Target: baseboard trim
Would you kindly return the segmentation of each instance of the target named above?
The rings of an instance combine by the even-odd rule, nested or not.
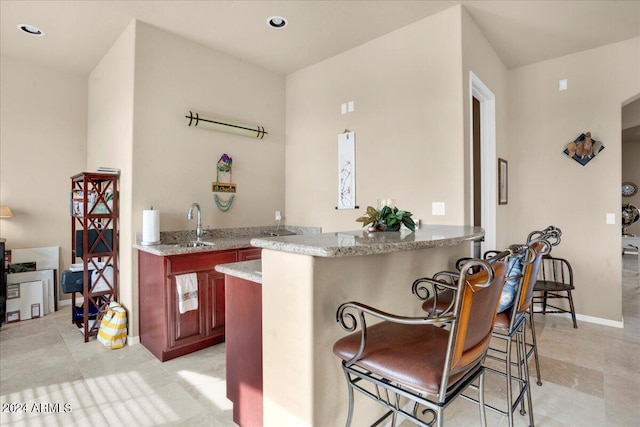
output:
[[[590,316],[580,314],[576,314],[576,320],[606,326],[618,328],[624,328],[624,318],[622,321],[618,321]],[[554,316],[563,317],[571,319],[570,313],[547,313],[546,316]],[[540,312],[535,314],[541,314]]]
[[[578,314],[576,314],[576,319],[582,321],[586,322],[591,323],[618,328],[624,328],[624,319],[621,321],[616,321],[608,319],[601,318],[589,316]],[[567,317],[571,317],[568,314]]]
[[[72,302],[72,300],[70,299],[65,299],[63,300],[59,300],[58,303],[58,307],[62,307],[71,306]],[[77,297],[76,300],[76,302],[82,303],[83,301],[83,297]]]

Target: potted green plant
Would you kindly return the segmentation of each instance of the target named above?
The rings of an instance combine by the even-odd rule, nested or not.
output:
[[[362,222],[364,227],[369,226],[368,231],[399,231],[401,224],[403,224],[412,231],[415,231],[415,223],[411,217],[412,212],[400,210],[396,207],[384,206],[379,210],[378,210],[371,206],[367,207],[366,214],[356,219],[357,222]]]

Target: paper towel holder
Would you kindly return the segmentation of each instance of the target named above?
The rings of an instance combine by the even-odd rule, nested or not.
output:
[[[155,241],[145,241],[144,238],[144,212],[146,211],[143,211],[143,231],[140,243],[140,245],[145,246],[150,246],[157,245],[161,243],[161,240],[159,239]],[[153,207],[151,204],[150,211],[154,211]],[[158,230],[158,236],[159,234],[159,229]],[[159,218],[158,217],[158,221],[159,223]],[[159,224],[158,225],[159,228]]]

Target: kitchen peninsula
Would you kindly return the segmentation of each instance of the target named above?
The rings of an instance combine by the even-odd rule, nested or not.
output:
[[[262,376],[263,418],[265,426],[329,426],[344,425],[348,402],[346,385],[339,361],[332,353],[333,342],[346,334],[338,325],[335,317],[338,306],[347,301],[358,301],[389,312],[411,316],[420,314],[420,303],[411,294],[411,284],[417,278],[431,275],[438,271],[453,268],[456,259],[470,254],[473,240],[481,239],[484,233],[481,228],[462,226],[424,226],[414,232],[374,232],[359,231],[251,239],[251,244],[262,249],[261,274],[250,272],[261,277],[262,305]],[[357,398],[354,420],[372,420],[380,410],[366,399]],[[220,265],[215,269],[245,279],[247,273],[238,264],[231,268]],[[238,385],[252,388],[251,392],[256,394],[255,383]]]

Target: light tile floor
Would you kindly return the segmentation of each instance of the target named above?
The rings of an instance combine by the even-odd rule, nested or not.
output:
[[[85,344],[80,334],[70,321],[69,308],[41,318],[5,325],[0,330],[0,426],[214,426],[233,426],[231,404],[225,397],[224,343],[162,364],[141,345],[133,345],[117,350],[108,350],[95,340]],[[640,277],[635,256],[623,256],[623,310],[625,327],[621,329],[581,322],[578,329],[573,329],[569,318],[551,315],[535,315],[543,385],[532,385],[535,420],[536,426],[637,426],[640,421]],[[478,425],[477,406],[460,399],[453,403],[446,411],[446,425],[465,427]],[[500,404],[499,395],[504,391],[503,378],[487,374],[487,397],[496,405]],[[507,426],[506,418],[488,411],[488,426]],[[516,426],[526,426],[528,418],[516,414]],[[21,412],[7,412],[7,404],[20,404]]]

